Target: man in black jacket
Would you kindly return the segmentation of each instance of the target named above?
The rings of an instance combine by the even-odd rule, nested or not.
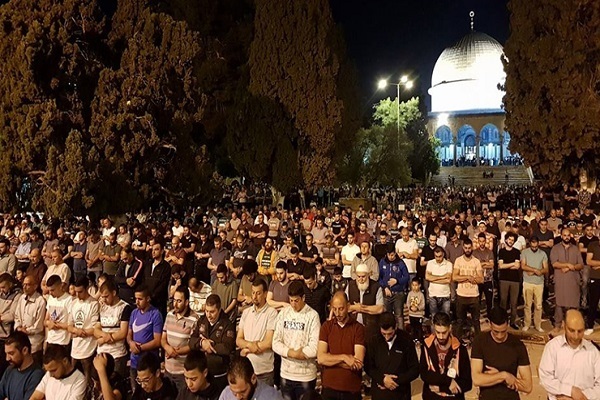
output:
[[[214,378],[214,383],[216,386],[223,387],[227,386],[227,371],[230,360],[236,348],[236,333],[235,326],[222,310],[220,297],[216,294],[212,294],[206,299],[205,308],[205,315],[199,320],[195,330],[190,338],[189,345],[190,349],[197,349],[201,350],[206,354],[208,367],[208,371]]]
[[[462,345],[459,340],[452,335],[451,321],[449,315],[443,312],[439,312],[434,315],[432,322],[434,331],[429,337],[425,339],[421,354],[420,365],[421,378],[424,382],[423,389],[423,400],[430,400],[445,399],[449,397],[460,400],[465,398],[465,393],[472,389],[472,382],[470,360],[466,347]]]
[[[367,344],[365,363],[365,371],[372,379],[371,392],[373,400],[401,399],[411,399],[411,382],[419,376],[419,363],[414,344],[408,335],[404,331],[396,329],[396,319],[392,313],[386,312],[380,315],[380,332],[371,339]]]
[[[144,277],[143,266],[142,262],[134,257],[134,251],[130,248],[126,248],[121,251],[120,259],[115,277],[115,281],[117,284],[119,289],[118,296],[132,306],[135,306],[135,296],[134,296],[136,288],[140,286]]]
[[[164,260],[164,248],[162,243],[155,243],[152,247],[152,259],[145,265],[144,272],[144,283],[149,290],[151,297],[151,304],[160,311],[164,319],[167,313],[168,293],[168,287],[171,276],[171,267],[169,263]]]

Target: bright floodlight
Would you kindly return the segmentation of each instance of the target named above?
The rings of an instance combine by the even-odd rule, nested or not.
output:
[[[408,77],[407,75],[403,75],[401,78],[401,83],[406,84],[408,83]]]
[[[413,86],[413,81],[406,81],[404,84],[407,89],[411,89]]]
[[[383,79],[379,80],[378,84],[378,88],[381,89],[383,89],[388,86],[386,85],[388,84],[386,79]]]
[[[449,115],[446,113],[442,113],[437,116],[437,126],[438,128],[441,126],[448,125],[448,123]]]

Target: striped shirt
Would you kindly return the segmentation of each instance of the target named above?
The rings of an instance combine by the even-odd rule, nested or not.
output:
[[[163,334],[166,335],[167,343],[174,348],[188,346],[190,337],[197,324],[199,317],[195,312],[189,309],[183,314],[177,315],[172,311],[167,314],[163,330]],[[168,373],[176,375],[181,375],[184,371],[184,367],[185,355],[180,355],[175,358],[165,358],[165,368]]]

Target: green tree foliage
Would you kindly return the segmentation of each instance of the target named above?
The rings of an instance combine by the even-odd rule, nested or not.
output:
[[[427,130],[425,118],[426,113],[425,104],[418,97],[414,97],[408,100],[400,102],[400,133],[401,131],[400,143],[407,143],[411,151],[403,153],[405,162],[408,164],[410,173],[413,179],[426,183],[431,175],[439,173],[439,161],[435,149],[437,145],[435,139],[430,138]],[[380,126],[391,126],[398,129],[398,104],[396,100],[388,98],[382,100],[374,106],[373,120]],[[406,179],[401,179],[401,181],[406,181]]]
[[[194,198],[203,194],[201,188],[206,189],[211,175],[200,123],[206,106],[211,101],[203,96],[202,89],[193,75],[194,67],[208,57],[198,34],[166,14],[150,9],[144,1],[121,1],[110,25],[94,0],[67,0],[59,2],[48,0],[11,1],[0,8],[0,53],[5,61],[0,66],[0,119],[3,129],[0,135],[0,164],[5,172],[0,179],[0,201],[3,209],[27,206],[56,215],[89,212],[117,212],[132,208],[157,197],[169,200]]]
[[[293,123],[298,136],[293,146],[299,154],[299,167],[303,183],[308,187],[315,187],[332,183],[335,173],[333,162],[336,154],[336,141],[343,136],[344,104],[343,94],[338,85],[342,78],[343,53],[340,48],[340,42],[327,0],[287,1],[255,0],[254,38],[250,48],[250,92],[256,96],[265,96],[280,104]]]
[[[0,66],[0,122],[2,128],[0,135],[0,166],[4,169],[0,179],[0,205],[4,209],[16,208],[18,202],[42,209],[59,208],[74,204],[71,192],[67,194],[58,189],[57,182],[60,178],[59,171],[74,172],[81,168],[81,162],[72,159],[67,160],[61,155],[67,147],[82,141],[81,136],[71,131],[85,132],[90,119],[90,105],[99,73],[103,66],[101,55],[103,48],[101,43],[106,33],[106,24],[94,1],[65,0],[59,3],[51,0],[25,0],[11,2],[0,7],[0,51],[3,61]],[[60,161],[71,161],[71,165],[59,167],[55,164]],[[82,194],[82,203],[89,205],[89,194]]]
[[[507,74],[505,104],[507,129],[511,135],[510,150],[520,154],[539,176],[552,182],[578,175],[582,169],[596,175],[600,165],[600,121],[597,116],[600,108],[600,3],[593,0],[585,0],[576,2],[546,1],[541,0],[525,1],[512,0],[508,3],[511,14],[511,34],[505,46],[505,67]]]

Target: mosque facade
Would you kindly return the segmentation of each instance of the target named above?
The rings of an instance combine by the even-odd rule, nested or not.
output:
[[[480,165],[494,166],[519,163],[521,158],[509,152],[510,135],[505,129],[505,113],[503,106],[505,74],[502,59],[504,55],[502,45],[489,35],[474,30],[472,21],[471,31],[454,45],[445,49],[438,58],[433,70],[431,87],[428,91],[431,97],[431,110],[429,114],[428,125],[429,134],[439,139],[438,155],[443,166]]]

